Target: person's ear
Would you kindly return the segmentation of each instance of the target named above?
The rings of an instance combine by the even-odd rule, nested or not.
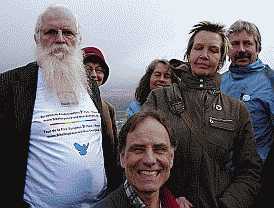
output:
[[[125,159],[124,161],[125,153],[123,149],[122,152],[120,154],[120,163],[122,168],[125,168]]]
[[[38,35],[34,34],[34,39],[36,44],[38,44],[37,36]]]
[[[170,168],[174,167],[173,166],[174,160],[174,148],[172,148],[171,151],[170,164]]]
[[[77,44],[80,45],[82,41],[82,37],[79,33],[79,35],[77,35]]]

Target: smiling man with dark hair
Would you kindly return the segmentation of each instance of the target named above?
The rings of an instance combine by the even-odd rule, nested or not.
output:
[[[157,112],[138,112],[128,119],[122,128],[119,135],[119,142],[120,162],[125,171],[126,180],[123,185],[100,202],[93,208],[133,208],[137,207],[142,208],[179,208],[176,199],[164,185],[169,177],[171,169],[173,165],[174,151],[176,144],[175,140],[171,136],[169,125]]]

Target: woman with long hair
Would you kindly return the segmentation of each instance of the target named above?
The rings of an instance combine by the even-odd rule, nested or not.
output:
[[[154,59],[148,66],[145,73],[139,82],[137,89],[136,87],[135,96],[135,100],[130,103],[128,109],[127,108],[128,117],[132,116],[134,114],[139,111],[142,105],[146,100],[146,99],[151,91],[151,90],[162,87],[169,86],[173,83],[178,82],[178,79],[174,73],[172,67],[167,59]]]

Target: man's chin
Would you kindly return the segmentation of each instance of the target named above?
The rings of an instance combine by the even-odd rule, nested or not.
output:
[[[65,58],[66,54],[62,52],[57,52],[59,53],[54,53],[50,55],[53,57],[54,57],[59,60],[63,60]]]
[[[240,67],[244,67],[250,64],[250,63],[246,61],[241,61],[243,62],[236,62],[236,65]]]
[[[238,59],[235,63],[235,65],[241,66],[245,66],[249,64],[250,64],[250,59],[246,58],[242,58],[244,59]]]
[[[137,190],[137,191],[145,193],[153,193],[158,191],[159,190],[159,186],[158,186],[154,184],[151,184],[147,183],[149,184],[144,184],[140,186],[134,188],[138,189]]]

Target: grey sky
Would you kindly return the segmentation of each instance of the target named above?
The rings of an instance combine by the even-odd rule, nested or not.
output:
[[[33,32],[37,17],[47,6],[54,3],[63,4],[70,8],[78,17],[81,29],[82,37],[82,47],[89,46],[96,46],[103,50],[106,60],[110,67],[110,76],[107,84],[110,85],[116,81],[134,82],[138,81],[143,74],[148,63],[155,58],[183,58],[188,36],[188,32],[193,25],[202,20],[207,20],[222,23],[228,26],[238,19],[243,19],[256,23],[260,30],[262,35],[262,50],[260,57],[273,67],[274,61],[274,41],[273,43],[274,31],[272,24],[274,18],[273,5],[272,1],[264,0],[259,1],[237,0],[229,0],[225,1],[219,0],[190,0],[186,1],[180,0],[88,0],[12,0],[7,1],[1,0],[0,21],[1,28],[0,35],[0,55],[1,59],[0,66],[0,72],[19,66],[26,64],[34,60],[34,55],[35,43],[33,39]]]

